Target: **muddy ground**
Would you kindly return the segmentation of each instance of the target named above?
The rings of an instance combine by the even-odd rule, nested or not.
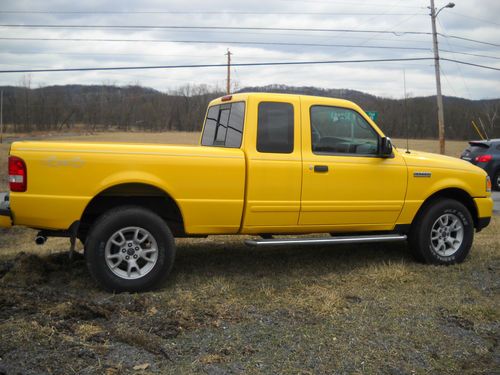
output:
[[[448,267],[427,266],[413,262],[404,244],[385,244],[352,246],[251,249],[242,245],[242,238],[213,237],[203,240],[178,239],[178,255],[172,275],[164,287],[153,292],[138,294],[110,294],[102,291],[90,277],[81,253],[70,263],[65,252],[66,242],[51,239],[39,249],[30,243],[35,232],[22,229],[0,232],[0,374],[126,374],[157,373],[178,374],[201,373],[213,374],[254,373],[318,374],[329,373],[382,373],[399,374],[418,373],[453,374],[498,373],[500,366],[499,332],[500,248],[499,219],[477,236],[471,256],[464,264]]]

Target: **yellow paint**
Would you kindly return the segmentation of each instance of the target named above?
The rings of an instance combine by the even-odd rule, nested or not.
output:
[[[0,216],[0,227],[3,228],[10,228],[12,225],[12,221],[10,217],[6,216]]]
[[[447,188],[460,188],[474,198],[480,217],[490,217],[492,210],[492,200],[485,188],[486,172],[462,160],[432,154],[416,152],[407,153],[395,149],[391,159],[373,156],[319,155],[311,152],[310,108],[313,104],[348,108],[358,112],[381,137],[382,132],[370,118],[356,105],[348,101],[328,98],[258,93],[233,95],[232,101],[242,101],[246,103],[243,141],[240,150],[217,147],[106,143],[16,142],[11,146],[11,154],[20,157],[26,162],[28,170],[28,191],[21,193],[11,193],[10,203],[15,225],[49,229],[66,229],[80,217],[91,199],[108,188],[125,183],[142,183],[157,187],[173,198],[181,210],[187,234],[282,233],[338,232],[390,230],[397,224],[410,224],[424,201],[433,194]],[[294,151],[288,154],[262,153],[256,150],[258,106],[263,101],[291,103],[294,109]],[[314,165],[328,166],[328,172],[316,174],[313,170]],[[10,226],[10,218],[0,216],[0,227]],[[430,173],[430,177],[416,177],[415,173]],[[209,105],[220,104],[222,99],[216,99]]]

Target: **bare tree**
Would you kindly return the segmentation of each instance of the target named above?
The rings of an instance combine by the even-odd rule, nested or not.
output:
[[[486,126],[491,133],[495,133],[496,124],[497,122],[500,118],[499,108],[500,106],[498,101],[494,102],[490,102],[486,103],[483,107],[483,112],[486,118]]]

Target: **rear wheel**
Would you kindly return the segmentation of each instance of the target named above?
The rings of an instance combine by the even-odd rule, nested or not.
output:
[[[149,290],[156,286],[167,277],[173,265],[175,254],[175,246],[173,237],[166,223],[154,213],[143,208],[130,206],[113,209],[105,213],[95,222],[90,231],[85,244],[87,265],[93,277],[107,290],[117,292],[127,291],[134,292]]]
[[[472,217],[467,208],[459,202],[451,199],[434,200],[427,204],[412,225],[409,236],[409,246],[417,260],[433,264],[453,264],[462,262],[467,256],[472,245],[474,229]]]

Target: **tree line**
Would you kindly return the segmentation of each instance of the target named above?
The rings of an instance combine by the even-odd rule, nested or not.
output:
[[[15,132],[51,131],[71,130],[78,127],[90,132],[115,130],[126,131],[200,131],[209,101],[225,94],[220,90],[204,85],[186,85],[174,91],[166,93],[139,86],[87,85],[72,85],[31,88],[29,81],[20,86],[12,86],[0,87],[3,92],[3,122],[6,126],[6,131]],[[248,87],[239,91],[244,92],[261,92],[294,93],[342,98],[354,101],[366,110],[378,112],[377,123],[385,133],[393,137],[406,137],[407,132],[410,138],[437,138],[437,117],[435,97],[409,97],[405,100],[379,97],[353,90],[337,89],[321,89],[313,87],[291,87],[283,85],[272,85],[263,87]],[[481,128],[480,119],[486,131],[491,138],[500,137],[500,99],[490,100],[471,100],[445,96],[444,103],[446,137],[450,139],[464,139],[479,138],[471,123],[472,119]]]

